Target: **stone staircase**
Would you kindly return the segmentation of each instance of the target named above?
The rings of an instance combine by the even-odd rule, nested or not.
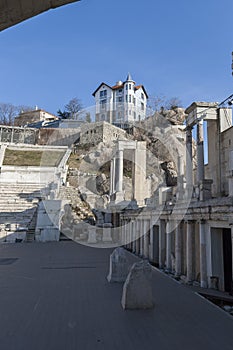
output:
[[[43,196],[42,192],[43,186],[40,184],[28,184],[20,183],[22,184],[10,183],[0,183],[0,241],[14,242],[16,241],[25,240],[29,241],[34,239],[33,236],[33,231],[35,227],[36,221],[36,216],[37,206],[39,201]]]
[[[84,221],[93,220],[94,216],[92,211],[89,205],[83,200],[82,200],[80,191],[76,188],[72,186],[67,187],[65,186],[60,189],[59,199],[64,200],[68,201],[67,202],[70,206],[72,210],[72,216],[75,223],[80,223],[78,222]]]
[[[37,208],[36,208],[33,215],[31,220],[28,226],[28,229],[26,235],[26,242],[29,243],[33,242],[35,239],[35,233],[37,218],[37,210],[38,212]]]

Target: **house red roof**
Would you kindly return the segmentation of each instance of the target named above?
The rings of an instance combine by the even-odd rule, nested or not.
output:
[[[124,87],[124,84],[120,84],[122,85],[116,85],[112,86],[112,89],[115,90],[120,89]]]

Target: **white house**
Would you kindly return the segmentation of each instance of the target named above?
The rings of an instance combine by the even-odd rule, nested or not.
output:
[[[94,91],[93,96],[95,97],[96,113],[95,112],[96,121],[106,121],[110,123],[120,125],[134,122],[135,121],[139,121],[144,119],[146,115],[147,101],[148,97],[147,93],[143,85],[136,85],[130,74],[129,73],[125,82],[119,81],[114,86],[110,86],[104,82],[100,84],[98,88]]]

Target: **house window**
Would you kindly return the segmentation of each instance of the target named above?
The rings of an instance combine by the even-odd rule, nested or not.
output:
[[[103,98],[107,96],[107,90],[104,90],[100,91],[100,98]]]
[[[126,84],[126,90],[128,90],[128,84]]]
[[[122,93],[122,89],[120,89],[119,88],[118,93]]]
[[[131,110],[129,110],[129,115],[131,115]]]
[[[134,96],[133,100],[134,106],[136,103],[136,98]]]
[[[106,109],[106,105],[107,101],[105,98],[104,100],[100,101],[100,104],[102,109]]]
[[[144,110],[144,103],[141,103],[141,110]]]
[[[129,90],[131,90],[131,84],[129,84]]]
[[[129,95],[129,103],[133,102],[132,101],[131,95]]]
[[[123,97],[119,96],[121,97],[118,97],[118,102],[123,102]]]
[[[145,94],[141,93],[141,97],[144,101],[144,95]]]
[[[128,96],[126,94],[125,99],[125,101],[128,102]]]

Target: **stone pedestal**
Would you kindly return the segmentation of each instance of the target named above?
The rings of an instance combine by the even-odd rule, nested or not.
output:
[[[152,275],[152,269],[150,264],[145,261],[141,261],[143,262],[135,263],[132,267],[123,287],[123,291],[122,298],[121,302],[123,309],[149,309],[154,307],[153,297],[152,292],[152,285],[151,281]]]
[[[124,249],[125,248],[117,247],[110,256],[110,262],[109,273],[106,279],[110,282],[123,282],[125,281],[129,271],[129,264],[126,253]]]
[[[93,226],[89,225],[88,232],[88,239],[87,243],[89,244],[93,244],[97,243],[96,234],[96,226]]]
[[[229,196],[233,196],[233,176],[230,176],[228,181],[229,185]]]
[[[212,190],[211,192],[213,180],[209,179],[205,179],[199,182],[199,199],[200,201],[204,201],[212,198]]]
[[[112,224],[110,223],[107,223],[103,224],[103,234],[102,238],[103,242],[112,242],[112,237],[111,232]]]

